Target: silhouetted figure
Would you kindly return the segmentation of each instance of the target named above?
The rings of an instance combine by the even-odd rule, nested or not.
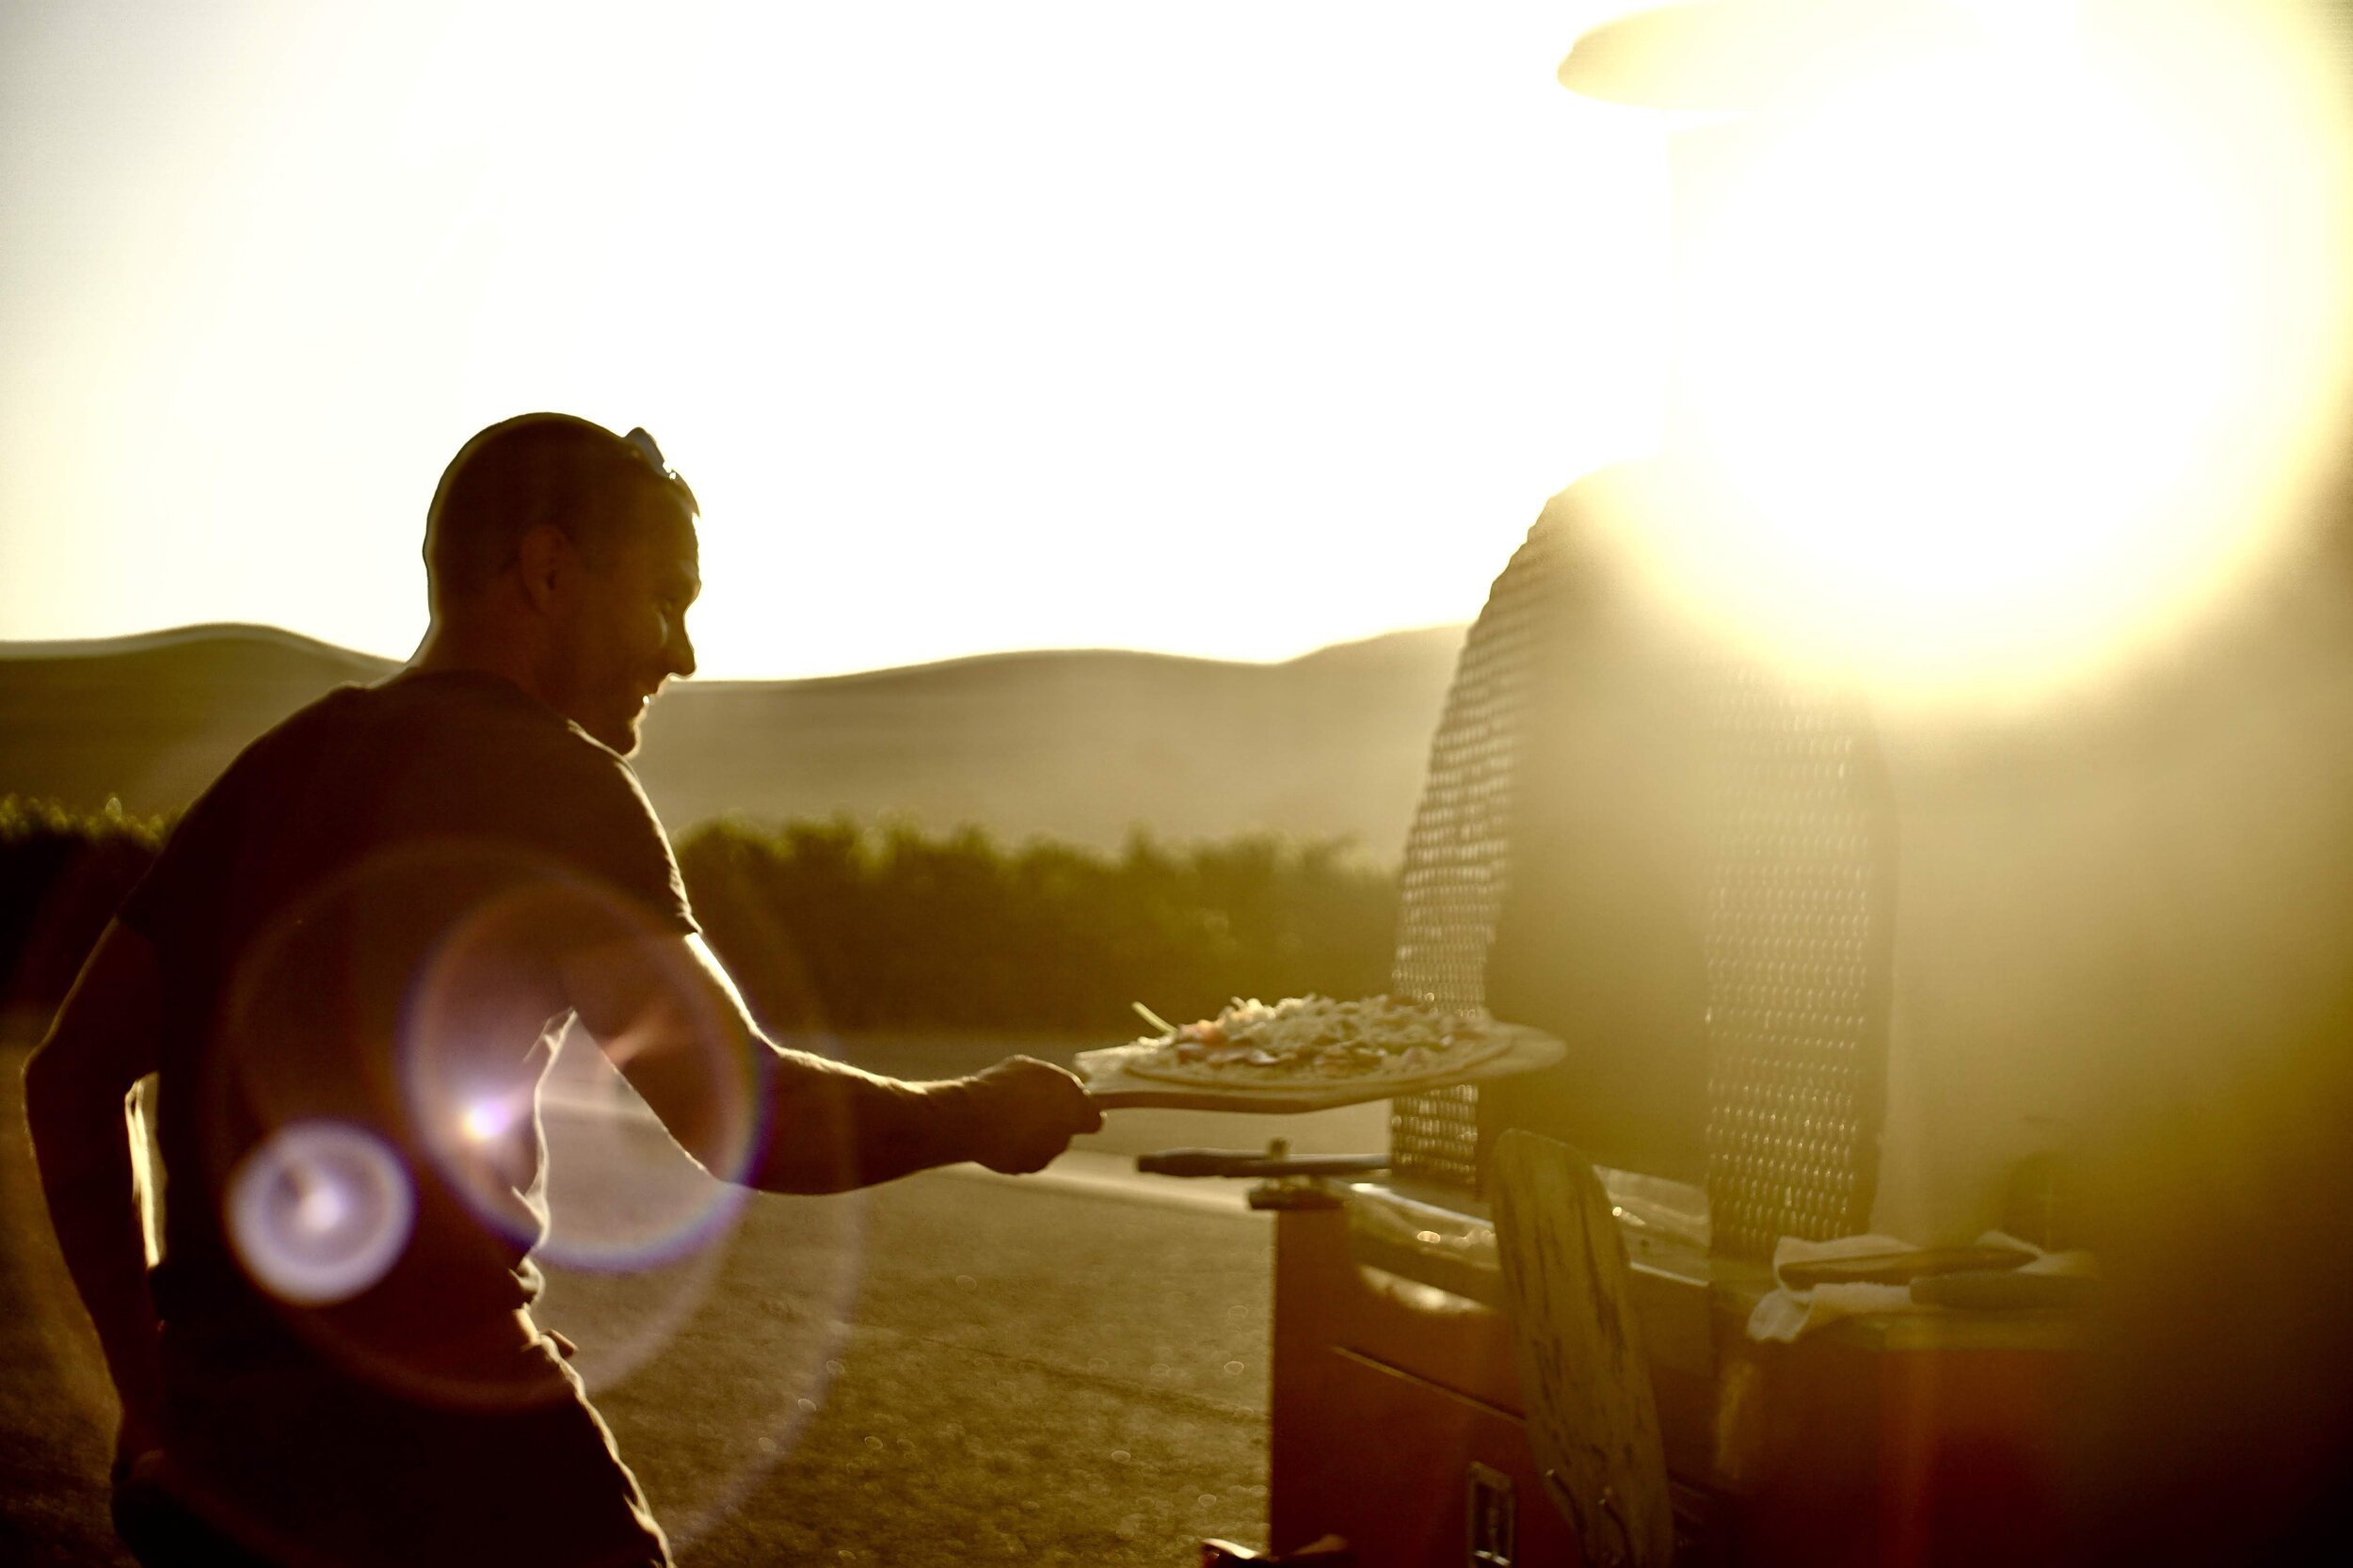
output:
[[[103,938],[25,1074],[28,1113],[54,1223],[120,1395],[117,1524],[144,1562],[647,1564],[669,1560],[664,1540],[562,1353],[528,1311],[540,1281],[529,1255],[545,1231],[536,1089],[565,1027],[577,1016],[688,1152],[718,1176],[772,1192],[835,1192],[959,1160],[1032,1172],[1101,1120],[1069,1073],[1023,1057],[955,1081],[906,1083],[784,1049],[763,1040],[699,936],[665,838],[625,760],[652,696],[696,667],[684,617],[699,588],[695,497],[640,430],[623,438],[567,415],[534,414],[491,426],[460,450],[435,494],[424,540],[432,624],[408,666],[376,686],[341,688],[260,738],[196,804]],[[150,1280],[136,1207],[123,1098],[155,1072],[167,1191],[165,1259]]]

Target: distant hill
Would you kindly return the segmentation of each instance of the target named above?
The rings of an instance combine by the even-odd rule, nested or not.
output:
[[[732,810],[762,818],[903,816],[936,830],[971,822],[1012,840],[1037,835],[1108,847],[1140,824],[1167,839],[1196,840],[1263,828],[1304,837],[1352,836],[1384,860],[1400,853],[1463,628],[1397,632],[1266,665],[1103,650],[1021,652],[814,680],[680,682],[653,705],[636,766],[654,805],[674,831]],[[380,680],[393,664],[267,627],[205,626],[123,639],[59,644],[0,643],[0,790],[96,807],[112,794],[137,814],[184,807],[254,735],[338,683]]]

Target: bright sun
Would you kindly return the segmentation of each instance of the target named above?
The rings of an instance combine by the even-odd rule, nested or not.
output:
[[[1685,134],[1708,172],[1681,209],[1683,432],[1734,504],[1684,517],[1649,543],[1710,612],[1804,658],[1863,667],[1912,693],[2069,682],[2148,645],[2221,597],[2280,540],[2276,501],[2307,466],[2313,415],[2343,357],[2340,130],[2290,40],[2158,8],[2171,24],[2122,36],[2025,37],[1850,84],[1808,107]]]

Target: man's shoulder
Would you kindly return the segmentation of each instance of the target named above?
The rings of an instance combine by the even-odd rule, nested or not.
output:
[[[380,820],[394,834],[456,834],[497,844],[588,877],[656,912],[664,925],[695,929],[667,837],[627,760],[577,725],[503,678],[472,672],[394,677],[363,700],[386,705],[386,730],[372,743],[398,777],[389,788]]]
[[[386,728],[420,744],[510,751],[601,771],[627,766],[620,758],[575,724],[501,676],[473,670],[428,671],[404,670],[371,686],[343,688],[313,706],[324,724],[344,718],[363,727]]]
[[[252,884],[264,904],[363,864],[418,884],[446,871],[453,895],[483,874],[587,877],[634,898],[669,924],[693,929],[667,838],[625,760],[527,694],[496,677],[433,677],[340,688],[295,712],[257,739],[199,799],[175,830],[157,870],[127,907],[130,922],[152,936],[183,931],[228,888]]]
[[[651,821],[650,809],[626,760],[554,711],[499,676],[469,671],[426,672],[405,670],[375,684],[340,686],[288,716],[250,744],[212,792],[275,800],[323,791],[353,803],[373,802],[362,813],[384,824],[482,821],[554,827],[584,811],[595,821]]]

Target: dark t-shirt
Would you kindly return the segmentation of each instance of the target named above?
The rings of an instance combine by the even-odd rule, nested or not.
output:
[[[696,928],[669,846],[629,767],[618,756],[501,677],[405,673],[376,686],[341,688],[257,740],[191,809],[120,918],[152,941],[161,962],[163,1018],[158,1126],[166,1171],[166,1260],[156,1281],[159,1308],[172,1329],[266,1338],[288,1328],[373,1352],[513,1314],[536,1289],[527,1255],[542,1235],[536,1088],[569,1016],[556,970],[567,952],[638,932],[690,933]]]

